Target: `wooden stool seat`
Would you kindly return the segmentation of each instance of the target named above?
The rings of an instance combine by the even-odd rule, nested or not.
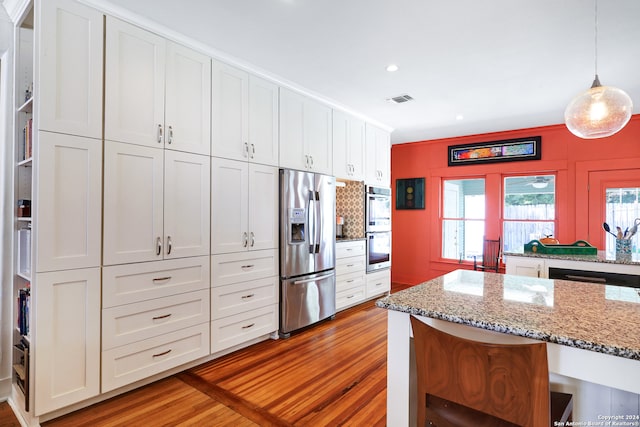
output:
[[[411,316],[417,372],[418,406],[418,426],[443,427],[514,427],[547,427],[558,421],[571,421],[573,403],[571,394],[550,392],[546,343],[520,344],[496,344],[479,342],[450,335],[432,327]]]

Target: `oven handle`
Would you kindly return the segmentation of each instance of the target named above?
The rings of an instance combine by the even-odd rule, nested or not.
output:
[[[605,278],[595,277],[584,276],[567,274],[565,276],[568,280],[572,280],[585,282],[598,283],[607,283],[606,279]]]

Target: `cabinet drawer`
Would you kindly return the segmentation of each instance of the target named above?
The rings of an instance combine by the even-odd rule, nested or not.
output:
[[[366,251],[365,244],[365,240],[357,240],[359,241],[340,242],[336,243],[336,259],[355,256],[360,255],[365,255]]]
[[[366,284],[364,271],[344,275],[336,276],[336,292],[340,292],[346,290],[354,288],[359,287],[365,288]]]
[[[211,322],[211,352],[212,354],[264,335],[274,332],[278,329],[278,321],[277,304],[273,304],[255,310],[215,320]]]
[[[103,308],[143,301],[149,299],[173,295],[208,288],[210,279],[209,256],[188,258],[103,267]]]
[[[266,305],[274,304],[278,302],[278,286],[279,280],[277,276],[273,277],[228,285],[212,287],[211,294],[212,320],[222,318],[262,307]]]
[[[278,255],[277,250],[250,251],[249,252],[214,255],[211,257],[212,287],[225,285],[278,275]]]
[[[164,335],[102,352],[102,389],[103,393],[156,374],[208,355],[210,334],[208,322],[196,326],[184,329]]]
[[[372,273],[366,275],[366,285],[367,291],[366,293],[367,297],[375,296],[390,291],[391,285],[391,275],[389,269],[378,272]]]
[[[102,319],[102,345],[104,350],[193,326],[210,321],[209,289],[145,301],[137,303],[104,309]]]
[[[357,272],[364,272],[366,269],[366,257],[363,255],[357,256],[344,258],[336,260],[336,274],[338,277],[342,275]]]
[[[365,288],[364,283],[362,286],[355,288],[344,290],[336,293],[336,309],[339,310],[346,307],[353,305],[360,302],[364,300],[366,296],[365,293]]]

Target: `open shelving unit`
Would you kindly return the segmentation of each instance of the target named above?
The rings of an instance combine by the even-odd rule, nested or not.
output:
[[[32,379],[30,375],[32,360],[30,356],[32,315],[31,302],[31,287],[33,270],[33,258],[31,204],[33,192],[33,162],[34,154],[33,122],[34,100],[34,12],[33,1],[26,7],[21,20],[15,29],[15,73],[14,102],[15,107],[14,128],[15,133],[14,140],[14,277],[13,281],[14,313],[12,364],[14,393],[23,411],[30,412],[30,392]]]

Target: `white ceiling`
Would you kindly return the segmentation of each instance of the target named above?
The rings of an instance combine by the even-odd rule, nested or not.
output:
[[[563,123],[563,111],[572,97],[589,88],[595,74],[594,0],[178,0],[83,0],[87,2],[125,8],[199,42],[240,65],[252,67],[284,82],[288,82],[394,129],[391,141],[398,143]],[[598,0],[598,72],[602,84],[616,86],[626,91],[635,103],[634,113],[640,112],[640,0]],[[407,93],[416,101],[397,105],[387,102],[386,98]],[[399,65],[399,71],[390,74],[385,69],[390,62]]]

